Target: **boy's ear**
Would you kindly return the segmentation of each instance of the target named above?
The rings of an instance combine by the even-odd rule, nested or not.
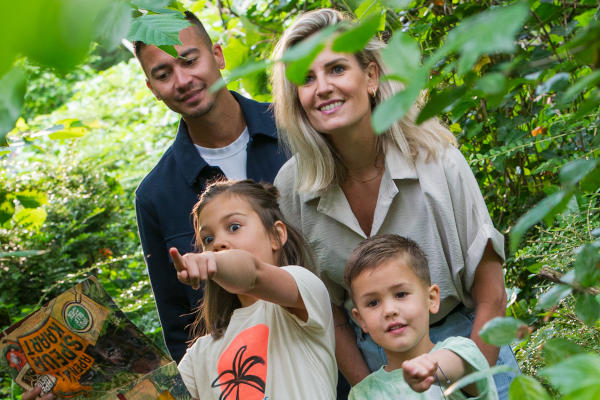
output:
[[[431,314],[435,314],[439,311],[440,301],[440,290],[438,285],[434,284],[429,287],[429,310]]]
[[[273,226],[273,233],[271,236],[271,241],[272,251],[276,251],[280,250],[287,241],[287,227],[283,222],[278,220]]]
[[[366,333],[368,333],[368,329],[363,319],[362,319],[358,310],[355,306],[353,309],[352,307],[352,313],[354,317],[361,327],[362,330]]]

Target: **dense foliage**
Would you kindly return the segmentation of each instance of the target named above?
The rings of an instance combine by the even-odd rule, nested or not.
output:
[[[545,398],[559,394],[567,398],[596,398],[600,388],[596,378],[600,370],[598,322],[600,318],[600,171],[599,158],[600,8],[597,1],[412,1],[408,0],[240,2],[141,0],[98,3],[81,17],[98,28],[67,52],[70,58],[58,61],[24,39],[9,41],[13,57],[20,42],[28,59],[0,63],[0,143],[16,121],[16,127],[6,138],[10,146],[0,150],[0,330],[86,275],[95,274],[137,325],[161,342],[160,330],[137,238],[132,191],[173,139],[177,117],[152,98],[134,59],[99,73],[91,67],[73,67],[88,56],[93,39],[112,50],[123,35],[167,46],[177,43],[169,33],[181,28],[181,18],[174,10],[189,8],[201,16],[211,35],[223,44],[228,66],[228,87],[264,100],[271,99],[268,81],[269,55],[281,32],[300,11],[331,5],[360,17],[361,27],[335,39],[335,47],[349,52],[379,30],[389,43],[385,58],[394,69],[391,77],[406,84],[406,90],[378,108],[373,123],[379,131],[396,118],[425,90],[427,94],[420,119],[439,115],[456,136],[477,177],[495,224],[511,239],[507,246],[506,280],[510,295],[509,318],[491,321],[482,334],[493,344],[513,343],[524,374],[511,388],[511,398]],[[310,46],[290,52],[285,59],[297,73],[289,77],[299,81],[324,41],[314,41]],[[141,17],[166,18],[165,31],[139,29],[157,24]],[[0,396],[12,392],[11,383],[0,377]],[[52,4],[68,9],[70,0],[52,0]],[[97,18],[108,10],[113,19]],[[58,36],[51,25],[49,41]],[[39,64],[52,65],[55,69],[39,68]],[[80,23],[70,29],[83,29]]]

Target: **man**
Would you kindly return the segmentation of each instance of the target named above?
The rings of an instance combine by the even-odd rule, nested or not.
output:
[[[249,179],[272,182],[278,170],[287,158],[278,145],[274,120],[267,104],[255,102],[225,88],[210,94],[209,89],[221,76],[220,71],[225,65],[222,49],[218,44],[213,44],[201,23],[192,13],[186,12],[185,17],[192,24],[179,32],[182,45],[175,47],[179,57],[174,58],[156,47],[139,42],[135,43],[135,52],[147,78],[147,85],[156,97],[181,116],[176,138],[153,169],[143,180],[136,191],[136,210],[139,232],[167,348],[175,361],[179,362],[185,352],[189,338],[188,326],[193,320],[191,312],[199,303],[203,293],[177,281],[176,272],[168,253],[169,247],[176,247],[183,253],[193,251],[194,231],[190,213],[199,196],[211,180],[224,176],[230,179]]]

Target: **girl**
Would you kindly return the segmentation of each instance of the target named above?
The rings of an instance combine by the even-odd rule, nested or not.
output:
[[[310,266],[302,237],[285,223],[277,202],[278,192],[274,186],[247,181],[221,182],[209,186],[193,209],[196,243],[204,252],[180,255],[176,248],[170,249],[179,280],[196,288],[205,283],[204,299],[196,318],[194,331],[199,335],[179,363],[179,370],[188,389],[195,399],[334,399],[337,376],[334,349],[333,318],[330,310],[328,293],[322,282],[309,269],[297,265]]]
[[[295,155],[279,171],[275,183],[282,193],[281,208],[287,218],[299,228],[315,253],[320,275],[329,289],[335,318],[336,354],[340,368],[352,385],[386,363],[385,354],[355,322],[351,328],[345,315],[353,308],[343,278],[344,267],[351,252],[361,240],[377,234],[395,233],[415,240],[429,256],[432,281],[441,289],[440,312],[432,317],[430,333],[434,342],[453,336],[468,336],[476,343],[491,365],[497,362],[517,366],[509,346],[498,348],[483,342],[477,333],[489,319],[505,315],[506,299],[502,269],[504,254],[504,239],[493,225],[477,183],[468,164],[456,146],[456,138],[435,118],[418,125],[414,122],[419,111],[417,105],[384,133],[376,137],[371,122],[373,109],[404,88],[396,81],[379,79],[388,72],[380,53],[386,44],[375,37],[357,54],[334,53],[329,45],[314,59],[303,85],[295,85],[286,78],[285,65],[277,63],[273,71],[273,89],[276,124]],[[348,18],[333,9],[319,9],[302,15],[285,32],[276,47],[274,58],[281,59],[286,50],[328,26],[336,25],[341,32],[352,25]],[[511,376],[503,374],[495,376],[497,387],[506,399]]]

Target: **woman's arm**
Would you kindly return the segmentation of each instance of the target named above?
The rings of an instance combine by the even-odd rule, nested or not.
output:
[[[472,330],[470,338],[474,341],[486,358],[491,367],[497,363],[499,348],[484,342],[479,335],[479,332],[485,323],[495,317],[501,316],[505,316],[507,299],[502,268],[502,263],[500,258],[493,249],[491,241],[488,241],[481,260],[476,269],[471,294],[475,304],[475,316]]]
[[[217,252],[189,253],[182,256],[175,248],[171,248],[170,253],[177,271],[178,278],[182,283],[190,285],[195,288],[199,288],[201,281],[211,279],[232,294],[248,295],[286,307],[305,322],[309,318],[296,282],[290,273],[276,266],[262,262],[245,250],[226,250]]]
[[[336,345],[335,352],[338,367],[344,376],[353,387],[371,373],[357,345],[355,334],[347,319],[347,316],[341,307],[332,304],[335,332]]]

